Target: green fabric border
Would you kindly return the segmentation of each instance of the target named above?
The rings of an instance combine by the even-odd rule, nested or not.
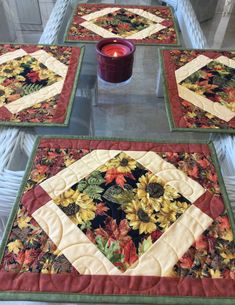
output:
[[[29,122],[23,122],[5,121],[1,121],[0,119],[0,126],[9,126],[30,127],[39,127],[37,126],[44,127],[64,127],[68,126],[72,109],[73,104],[77,87],[82,65],[85,52],[85,47],[86,46],[82,45],[78,47],[81,49],[81,50],[77,69],[69,101],[67,109],[67,111],[65,119],[63,123],[47,123],[39,122],[35,123]],[[0,42],[0,44],[24,45],[47,46],[54,46],[69,47],[73,47],[77,48],[78,46],[74,46],[61,44],[40,44],[26,43],[22,43]]]
[[[158,50],[159,54],[161,74],[163,78],[164,95],[166,111],[169,125],[170,127],[170,131],[187,132],[192,132],[211,133],[235,134],[235,128],[226,129],[218,128],[219,129],[213,128],[184,128],[176,127],[174,120],[173,114],[171,110],[170,98],[169,98],[166,73],[164,67],[163,50],[170,50],[172,49],[167,47],[165,48],[161,48]],[[210,51],[230,51],[232,50],[227,50],[209,49],[205,49],[177,48],[180,50],[189,50]]]
[[[225,184],[223,178],[219,163],[219,162],[214,144],[212,143],[214,142],[211,142],[207,145],[209,145],[211,152],[212,159],[215,166],[218,177],[219,184],[223,199],[229,218],[233,233],[234,240],[235,242],[235,217],[233,213],[231,204],[227,193]]]
[[[234,298],[204,298],[182,297],[152,297],[148,296],[128,295],[108,295],[104,296],[100,295],[65,294],[59,293],[15,293],[16,294],[5,292],[7,293],[0,293],[0,300],[11,301],[38,301],[62,303],[62,302],[71,303],[87,303],[92,304],[96,303],[105,304],[145,304],[168,305],[234,305]]]
[[[134,42],[135,45],[142,46],[154,46],[158,47],[162,46],[175,47],[180,47],[181,45],[179,31],[179,26],[178,21],[175,16],[172,6],[168,6],[172,14],[174,23],[174,27],[176,34],[177,43],[175,44],[167,44],[147,43],[142,43]],[[98,42],[98,40],[90,41],[92,40],[71,40],[67,39],[69,29],[71,25],[78,5],[87,4],[85,3],[78,3],[78,1],[73,9],[73,10],[72,14],[66,27],[65,32],[63,36],[63,41],[66,43],[71,43],[75,44],[80,43],[85,43],[94,44]],[[128,6],[128,4],[124,4],[127,6]],[[99,3],[94,3],[97,4],[101,4]],[[135,5],[138,6],[142,6],[140,5]]]
[[[11,292],[0,292],[0,300],[11,301],[17,300],[26,301],[36,301],[55,302],[59,303],[66,302],[72,303],[74,302],[91,303],[130,304],[145,304],[168,305],[206,305],[231,305],[235,305],[235,298],[218,298],[196,297],[185,297],[153,296],[131,295],[92,295],[71,293],[71,294],[65,293],[23,292]],[[231,207],[222,177],[218,160],[213,142],[198,140],[186,141],[168,140],[134,139],[99,137],[77,136],[70,136],[49,135],[45,136],[37,136],[31,156],[28,162],[23,180],[17,196],[17,198],[8,221],[0,249],[0,265],[2,260],[7,241],[16,215],[18,210],[20,198],[25,186],[30,173],[37,149],[41,139],[46,139],[50,138],[55,139],[64,138],[62,139],[93,140],[105,140],[138,142],[140,141],[160,143],[165,144],[163,143],[196,144],[208,144],[215,167],[217,172],[222,195],[230,218],[232,229],[234,235],[235,229],[235,222]]]

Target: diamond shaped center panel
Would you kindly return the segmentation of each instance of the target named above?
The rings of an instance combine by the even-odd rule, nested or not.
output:
[[[140,256],[146,252],[152,245],[177,219],[181,215],[185,212],[191,203],[184,197],[173,187],[147,169],[126,153],[121,152],[91,173],[57,197],[53,198],[54,202],[90,240],[119,270],[123,272],[136,263]]]
[[[235,69],[227,66],[217,61],[213,61],[208,64],[192,74],[182,81],[179,84],[194,92],[207,98],[213,102],[219,103],[235,113]]]
[[[144,17],[129,11],[122,8],[122,9],[116,11],[103,16],[97,18],[91,21],[94,23],[94,24],[116,35],[118,35],[124,37],[130,36],[139,32],[147,28],[151,25],[155,24],[157,24],[152,21]]]
[[[29,55],[25,55],[8,61],[0,65],[0,72],[1,76],[0,81],[0,106],[8,104],[21,98],[28,95],[38,91],[43,88],[51,85],[63,79],[62,77],[47,68],[44,64],[40,62],[36,59]]]

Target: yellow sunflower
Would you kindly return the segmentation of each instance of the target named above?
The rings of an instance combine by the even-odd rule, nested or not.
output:
[[[225,263],[229,263],[230,261],[235,259],[235,254],[233,250],[234,249],[229,248],[228,246],[223,244],[219,244],[218,248],[217,248],[219,251],[220,256],[222,257]]]
[[[39,61],[35,60],[30,64],[30,67],[34,70],[32,71],[39,72],[43,69],[47,69],[45,65],[41,64]]]
[[[146,204],[150,204],[154,209],[155,211],[159,211],[164,200],[171,200],[180,197],[178,193],[174,188],[169,185],[164,184],[163,180],[151,173],[147,173],[139,178],[139,183],[137,183],[137,195],[139,199],[144,201]]]
[[[30,67],[33,71],[38,72],[39,76],[41,80],[45,79],[49,79],[49,84],[53,83],[61,79],[62,79],[62,77],[56,74],[52,71],[48,69],[45,65],[35,60],[30,64]]]
[[[13,60],[11,61],[10,61],[6,64],[2,65],[0,69],[0,73],[2,77],[9,77],[7,78],[13,77],[17,75],[18,75],[23,72],[23,67],[21,67],[18,61],[14,60]]]
[[[177,209],[177,213],[180,213],[181,214],[185,212],[185,211],[189,206],[190,205],[186,202],[184,202],[176,201]]]
[[[71,189],[70,189],[54,199],[54,202],[58,205],[62,206],[64,211],[67,209],[71,220],[76,224],[82,224],[86,222],[95,218],[95,215],[96,207],[94,203],[90,197],[87,194],[81,193],[77,190],[75,191]],[[76,212],[74,216],[69,209],[70,204],[72,212]]]
[[[1,106],[5,103],[6,99],[10,96],[13,91],[8,87],[3,87],[5,86],[0,85],[0,106]]]
[[[135,169],[137,164],[136,165],[136,161],[123,152],[122,152],[114,158],[109,161],[105,164],[101,166],[98,170],[104,172],[112,168],[116,168],[118,172],[123,173],[128,173]]]
[[[58,81],[62,80],[62,77],[56,74],[55,73],[48,70],[42,70],[39,72],[39,76],[41,80],[46,79],[47,79],[47,84],[50,85]]]
[[[140,234],[145,233],[151,233],[156,230],[156,223],[155,225],[156,220],[154,215],[153,214],[153,210],[146,206],[144,202],[137,199],[138,200],[132,200],[132,202],[128,203],[126,207],[125,206],[126,217],[129,221],[130,226],[135,230],[137,230],[138,229]]]
[[[77,195],[76,191],[72,190],[74,189],[69,189],[59,196],[53,199],[53,200],[56,204],[61,206],[66,207],[70,204],[75,202],[76,200]]]
[[[166,230],[172,223],[176,221],[176,215],[178,211],[178,208],[176,202],[172,202],[168,200],[165,200],[164,203],[163,207],[160,210],[158,214],[157,212],[157,221],[164,230]]]
[[[23,75],[18,75],[14,78],[17,80],[23,82],[25,81],[25,77],[21,76]]]

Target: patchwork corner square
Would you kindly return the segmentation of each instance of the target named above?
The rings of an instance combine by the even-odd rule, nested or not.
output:
[[[169,122],[172,130],[216,132],[234,133],[235,131],[235,74],[235,52],[231,51],[197,50],[176,50],[162,50],[161,55],[165,79],[165,84],[167,95],[166,105],[169,116]]]
[[[41,138],[32,157],[32,166],[24,183],[24,189],[7,235],[6,241],[1,251],[0,279],[5,279],[1,283],[0,292],[15,295],[27,291],[32,297],[36,297],[39,287],[33,283],[40,283],[40,292],[50,292],[54,301],[58,301],[58,293],[73,294],[73,301],[82,301],[84,293],[92,298],[99,291],[99,301],[107,301],[107,295],[120,297],[136,295],[146,301],[146,290],[149,296],[193,298],[202,297],[234,297],[234,272],[233,267],[234,247],[232,223],[229,217],[228,204],[224,205],[216,169],[217,165],[209,146],[205,144],[195,144],[131,142],[92,139],[68,138]],[[207,281],[206,295],[202,282]],[[196,287],[188,292],[187,287]]]
[[[115,5],[103,4],[79,4],[75,9],[68,27],[67,33],[65,35],[65,41],[84,41],[91,42],[98,41],[102,38],[115,37],[124,38],[132,40],[138,44],[178,45],[178,39],[176,27],[172,11],[169,7],[151,6]]]
[[[73,98],[73,91],[80,68],[80,64],[82,60],[83,48],[75,48],[66,46],[46,45],[14,45],[0,44],[0,124],[9,125],[17,125],[28,126],[39,125],[43,126],[66,125],[69,119]]]

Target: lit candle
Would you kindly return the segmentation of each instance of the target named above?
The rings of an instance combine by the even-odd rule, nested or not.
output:
[[[132,75],[132,70],[133,66],[134,58],[135,47],[133,43],[127,40],[120,38],[107,38],[100,40],[96,46],[97,57],[98,65],[98,74],[101,79],[107,82],[114,83],[119,83],[124,82],[130,79]]]
[[[129,47],[125,45],[118,43],[112,43],[104,46],[101,50],[102,53],[108,56],[114,57],[118,57],[123,56],[127,54],[131,51]]]

